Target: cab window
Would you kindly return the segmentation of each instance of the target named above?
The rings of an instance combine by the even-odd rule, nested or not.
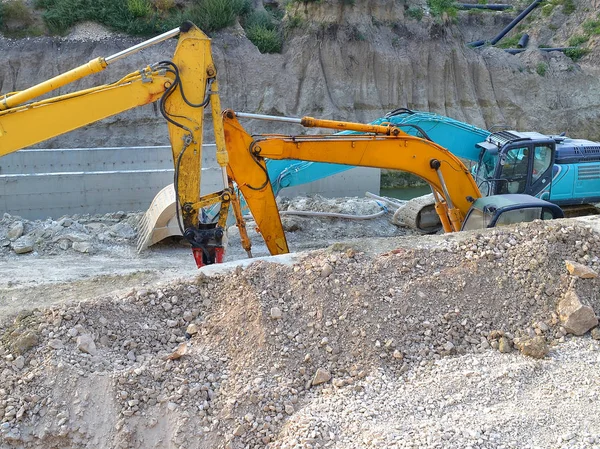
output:
[[[501,170],[500,179],[505,180],[500,187],[502,193],[524,193],[526,188],[528,171],[529,157],[529,149],[526,147],[508,150]]]
[[[492,217],[492,215],[481,210],[481,209],[473,207],[467,216],[465,220],[461,229],[464,231],[482,229],[487,228]]]
[[[542,215],[542,207],[530,207],[532,208],[516,209],[511,210],[501,213],[496,221],[495,226],[504,226],[519,223],[526,222],[530,222],[537,219],[540,219]]]
[[[538,181],[539,177],[547,171],[550,166],[552,162],[552,150],[550,147],[543,145],[545,146],[536,146],[534,151],[534,155],[532,175],[532,182]]]

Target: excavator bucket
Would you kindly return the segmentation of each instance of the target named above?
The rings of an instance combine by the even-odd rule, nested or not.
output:
[[[175,196],[174,184],[170,184],[165,187],[156,195],[148,209],[141,219],[139,224],[138,231],[137,250],[141,251],[158,242],[170,236],[182,235],[180,228],[176,211],[177,206]]]

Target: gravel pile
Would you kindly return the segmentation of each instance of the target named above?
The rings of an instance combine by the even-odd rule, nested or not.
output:
[[[5,213],[0,221],[0,257],[15,253],[20,254],[35,253],[45,255],[58,255],[71,252],[84,253],[92,253],[105,252],[110,246],[127,244],[134,245],[137,234],[137,227],[141,214],[135,213],[116,212],[102,215],[65,216],[57,220],[52,219],[31,221]]]
[[[556,312],[556,303],[569,291],[574,291],[596,311],[600,310],[600,279],[571,277],[565,267],[565,259],[581,263],[596,272],[600,270],[600,235],[584,226],[555,220],[442,239],[433,247],[404,247],[374,258],[342,244],[307,254],[292,267],[261,262],[221,275],[174,282],[152,289],[134,289],[127,295],[59,305],[25,313],[0,325],[0,447],[189,448],[222,448],[497,447],[594,447],[600,443],[600,425],[597,420],[600,389],[598,330],[582,338],[571,338]],[[542,347],[541,360],[524,356],[519,350],[535,344]]]

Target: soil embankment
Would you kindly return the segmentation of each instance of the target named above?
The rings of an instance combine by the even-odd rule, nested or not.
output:
[[[537,447],[592,447],[600,441],[600,429],[596,419],[600,380],[596,367],[600,344],[590,337],[571,337],[555,311],[557,302],[571,290],[598,312],[600,279],[584,279],[569,275],[564,260],[580,262],[597,272],[600,268],[600,234],[584,223],[563,220],[501,229],[482,233],[392,240],[397,249],[378,255],[367,254],[354,244],[338,244],[328,249],[304,254],[291,266],[262,262],[214,276],[190,276],[158,285],[134,286],[128,292],[107,294],[85,302],[71,295],[66,302],[27,310],[1,323],[0,447],[162,448],[333,447],[522,447],[524,440]],[[537,359],[520,354],[516,347],[529,354],[546,357]],[[591,337],[600,338],[596,328]]]

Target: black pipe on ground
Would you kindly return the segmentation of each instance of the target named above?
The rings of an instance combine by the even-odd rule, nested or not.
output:
[[[470,47],[475,48],[480,47],[486,44],[486,41],[484,40],[479,40],[477,41],[471,42],[467,44]]]
[[[531,4],[514,19],[494,38],[489,42],[494,45],[501,39],[532,11],[534,9],[540,4],[542,0],[536,0]]]
[[[458,7],[461,9],[485,9],[497,11],[501,11],[511,9],[513,5],[503,4],[476,4],[462,3],[458,3]]]
[[[551,48],[537,48],[541,51],[548,52],[555,51],[559,51],[564,52],[564,51],[577,49],[577,47],[555,47]]]
[[[551,48],[538,48],[539,51],[548,52],[555,51],[559,51],[563,52],[569,50],[575,49],[578,47],[555,47]],[[515,48],[511,49],[505,49],[505,52],[515,55],[516,54],[524,52],[526,50],[523,48]]]
[[[520,39],[517,45],[518,48],[526,48],[528,44],[529,40],[529,35],[527,34],[523,34],[523,35]]]

